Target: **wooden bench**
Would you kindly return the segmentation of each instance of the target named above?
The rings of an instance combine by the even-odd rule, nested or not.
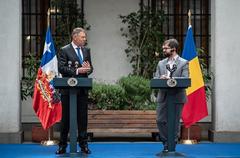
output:
[[[156,123],[156,112],[153,110],[144,111],[136,110],[89,110],[88,115],[88,133],[121,133],[151,133],[153,138],[156,139],[155,136],[157,136],[158,131]]]

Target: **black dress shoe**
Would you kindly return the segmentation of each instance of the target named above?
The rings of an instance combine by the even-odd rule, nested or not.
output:
[[[81,152],[85,153],[86,154],[91,154],[91,152],[87,146],[83,147],[81,147]]]
[[[168,151],[168,146],[166,145],[164,145],[164,148],[162,152],[165,153],[169,152]]]
[[[66,148],[62,147],[58,147],[60,148],[56,151],[56,154],[62,154],[66,153]]]

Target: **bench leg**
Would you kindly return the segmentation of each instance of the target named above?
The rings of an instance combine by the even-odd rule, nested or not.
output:
[[[93,140],[94,134],[91,132],[89,132],[87,133],[88,141],[92,141]]]
[[[152,132],[151,135],[152,133],[152,138],[156,141],[160,141],[159,134],[158,132]]]

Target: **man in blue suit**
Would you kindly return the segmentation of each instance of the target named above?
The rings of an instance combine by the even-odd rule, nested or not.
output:
[[[189,68],[188,61],[182,58],[177,54],[178,48],[178,41],[175,39],[169,39],[164,42],[162,47],[163,51],[163,53],[166,58],[160,61],[159,62],[156,69],[155,78],[166,79],[170,78],[170,73],[169,69],[176,68],[176,70],[172,73],[172,77],[189,77]],[[168,135],[167,130],[167,94],[166,90],[164,90],[160,89],[158,93],[157,100],[158,105],[157,110],[157,123],[159,131],[161,141],[163,142],[163,146],[164,146],[163,152],[168,152],[168,148],[167,139]],[[175,132],[175,141],[177,144],[179,133],[180,123],[181,113],[183,106],[187,99],[186,93],[185,90],[180,89],[175,91],[175,96],[176,100],[175,101],[174,100],[176,109]]]
[[[69,44],[61,48],[60,52],[58,55],[58,67],[59,71],[63,77],[87,77],[93,70],[90,53],[90,49],[85,47],[86,39],[86,33],[84,29],[80,28],[75,28],[72,32],[72,42]],[[88,108],[87,104],[88,98],[88,90],[84,89],[79,89],[77,93],[77,112],[78,134],[78,140],[80,148],[83,153],[90,154],[91,152],[88,147],[87,138],[87,124]],[[66,153],[67,142],[69,130],[69,108],[70,110],[69,103],[69,94],[68,90],[61,90],[62,111],[62,115],[60,135],[60,139],[59,148],[56,152],[56,154],[62,154]]]

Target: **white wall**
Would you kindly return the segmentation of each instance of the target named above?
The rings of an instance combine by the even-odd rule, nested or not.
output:
[[[129,14],[130,12],[138,10],[139,6],[139,0],[106,0],[102,1],[96,0],[87,0],[85,3],[85,9],[87,22],[91,25],[91,30],[89,31],[88,38],[89,47],[91,48],[92,60],[94,68],[93,76],[96,80],[101,81],[113,82],[117,80],[122,76],[128,75],[132,69],[124,51],[126,47],[126,42],[125,38],[121,36],[120,28],[123,26],[119,17],[120,14],[125,15]]]
[[[0,7],[1,5],[0,14],[0,19],[1,23],[0,28],[0,59],[0,68],[1,66],[0,73],[1,74],[0,81],[0,133],[14,133],[19,132],[20,128],[20,84],[21,50],[21,1],[17,0],[11,0],[7,1],[0,1]]]
[[[240,33],[240,22],[238,19],[238,15],[240,15],[240,0],[214,0],[212,4],[212,29],[211,27],[212,35],[212,51],[213,53],[212,62],[214,69],[215,80],[214,97],[214,112],[213,110],[214,130],[217,131],[240,131],[240,104],[239,100],[240,92],[239,94],[240,84],[240,70],[239,66],[240,54],[240,43],[239,39]]]

